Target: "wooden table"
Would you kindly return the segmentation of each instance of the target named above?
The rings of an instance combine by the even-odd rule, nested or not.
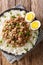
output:
[[[25,55],[25,57],[23,57],[22,59],[17,62],[13,63],[13,65],[43,65],[43,41],[39,43],[35,49],[34,48],[32,52]],[[28,10],[30,11],[32,9],[36,13],[36,16],[37,18],[40,19],[41,22],[42,24],[43,25],[43,22],[42,21],[43,19],[40,19],[40,17],[42,18],[41,16],[38,15],[38,17],[37,17],[37,9],[40,10],[41,7],[38,9],[38,5],[37,5],[37,2],[38,0],[36,1],[36,0],[0,0],[0,13],[3,12],[4,10],[14,7],[15,5],[20,4],[23,5]],[[12,64],[9,63],[9,61],[2,54],[0,50],[0,65],[12,65]],[[41,9],[41,15],[42,15],[42,11],[43,11],[43,9]],[[36,10],[35,10],[35,6],[36,6]],[[41,4],[41,5],[43,5]],[[42,27],[43,28],[43,26]],[[40,1],[40,0],[39,0]],[[42,2],[42,1],[41,1]],[[37,5],[37,6],[36,5]]]

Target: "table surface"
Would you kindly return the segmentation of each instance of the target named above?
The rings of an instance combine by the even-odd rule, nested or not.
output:
[[[34,48],[32,52],[25,55],[22,59],[17,62],[17,61],[14,63],[12,64],[15,65],[43,65],[43,41],[41,42],[37,45],[38,46]],[[31,9],[31,0],[0,0],[0,13],[7,9],[14,7],[15,5],[22,4],[26,9],[30,11]],[[1,51],[0,50],[0,65],[13,65],[11,64],[9,63],[6,58],[2,55]],[[25,2],[25,3],[24,4],[24,2]],[[27,4],[26,5],[26,3],[27,3]]]

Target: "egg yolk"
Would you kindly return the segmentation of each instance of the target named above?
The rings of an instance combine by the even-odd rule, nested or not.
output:
[[[32,22],[32,28],[38,28],[38,24],[39,26],[38,22]]]
[[[34,15],[31,13],[27,14],[27,18],[26,16],[27,20],[32,21],[34,19]]]

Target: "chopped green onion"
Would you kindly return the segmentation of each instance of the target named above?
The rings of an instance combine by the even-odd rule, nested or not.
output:
[[[6,18],[5,14],[3,17]]]
[[[34,46],[34,44],[32,43],[33,48]]]
[[[25,15],[26,15],[25,11],[24,14]]]
[[[31,43],[34,48],[34,45],[30,40],[27,42]]]
[[[1,18],[0,21],[1,23]]]
[[[12,48],[16,48],[16,46],[12,46]]]
[[[7,48],[9,46],[7,43]]]
[[[12,12],[10,11],[11,16],[12,14]]]
[[[17,23],[16,26],[19,26],[19,23]]]
[[[0,40],[0,43],[2,43],[2,40]]]
[[[22,33],[24,32],[19,32],[20,35],[24,34]]]
[[[29,40],[28,42],[32,44],[33,43]]]
[[[30,36],[30,32],[28,31],[27,30],[26,36]]]
[[[28,51],[28,48],[24,48],[25,51]]]
[[[20,16],[20,14],[17,14],[17,16]]]
[[[37,36],[37,32],[33,32],[36,34]]]
[[[33,36],[33,40],[35,37],[36,36]]]
[[[16,18],[14,14],[13,16],[10,17],[15,18]]]

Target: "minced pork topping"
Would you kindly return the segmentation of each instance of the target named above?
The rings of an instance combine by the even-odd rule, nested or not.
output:
[[[26,43],[29,39],[31,35],[31,29],[30,31],[28,22],[25,21],[25,18],[18,16],[20,17],[17,17],[13,18],[15,17],[12,18],[8,21],[6,21],[2,31],[3,33],[3,39],[7,41],[7,44],[11,44],[13,46],[17,47],[18,46],[22,46],[26,44]]]

